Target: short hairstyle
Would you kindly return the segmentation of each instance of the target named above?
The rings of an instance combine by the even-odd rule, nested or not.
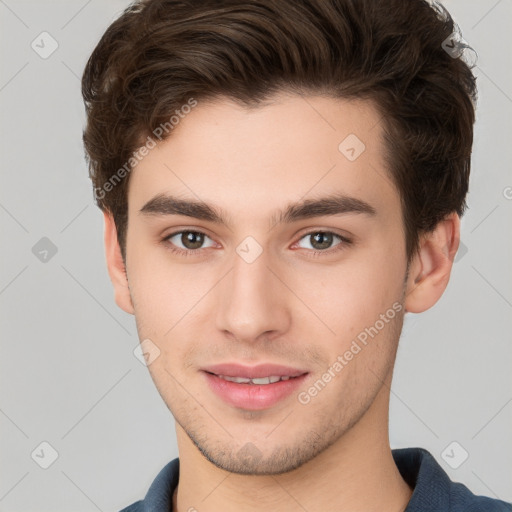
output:
[[[171,135],[169,118],[191,102],[226,97],[249,108],[259,106],[274,93],[316,94],[333,98],[370,100],[380,116],[384,134],[385,164],[401,198],[407,257],[411,257],[417,249],[420,233],[430,231],[452,211],[462,215],[466,207],[477,93],[476,82],[469,63],[445,51],[445,43],[458,28],[444,7],[420,0],[161,0],[143,0],[132,3],[108,28],[89,58],[82,77],[82,91],[88,120],[82,135],[97,205],[113,215],[123,260],[126,256],[127,198],[130,171],[137,163],[137,151],[161,125],[167,128],[157,139],[163,140]]]

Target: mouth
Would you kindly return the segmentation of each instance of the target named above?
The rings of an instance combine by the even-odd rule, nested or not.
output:
[[[264,385],[273,384],[280,381],[285,381],[296,378],[298,377],[286,376],[272,376],[256,378],[237,377],[231,376],[219,375],[215,375],[219,378],[231,382],[242,384],[260,385]]]
[[[229,405],[243,410],[262,410],[267,409],[286,399],[304,382],[309,372],[293,368],[270,364],[248,367],[235,364],[224,364],[202,369],[204,375],[211,391]]]

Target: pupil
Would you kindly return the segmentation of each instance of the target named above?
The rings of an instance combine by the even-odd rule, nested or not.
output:
[[[182,241],[183,245],[189,249],[195,249],[200,248],[203,242],[203,236],[201,233],[191,232],[186,232],[182,234]]]
[[[312,244],[315,248],[319,249],[323,249],[327,248],[331,245],[332,241],[332,234],[328,233],[319,232],[311,236],[314,241]]]

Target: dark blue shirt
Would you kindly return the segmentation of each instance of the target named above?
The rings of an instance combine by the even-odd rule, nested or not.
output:
[[[405,512],[512,512],[512,504],[498,499],[493,499],[483,496],[476,496],[463,484],[451,481],[445,471],[428,451],[422,448],[392,449],[393,458],[403,478],[413,489],[413,493]],[[144,499],[125,508],[120,512],[172,512],[172,497],[179,480],[179,459],[175,458],[162,469],[153,482]]]

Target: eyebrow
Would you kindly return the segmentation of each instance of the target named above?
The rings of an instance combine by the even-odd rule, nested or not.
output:
[[[290,204],[283,210],[279,211],[271,217],[270,225],[294,222],[300,220],[323,216],[332,216],[346,214],[363,214],[371,216],[375,216],[377,212],[375,208],[363,200],[341,194],[332,194],[325,197],[305,200]],[[200,201],[179,198],[168,194],[159,194],[147,201],[138,213],[149,216],[157,216],[180,215],[224,225],[230,227],[232,223],[231,218],[224,210]]]

